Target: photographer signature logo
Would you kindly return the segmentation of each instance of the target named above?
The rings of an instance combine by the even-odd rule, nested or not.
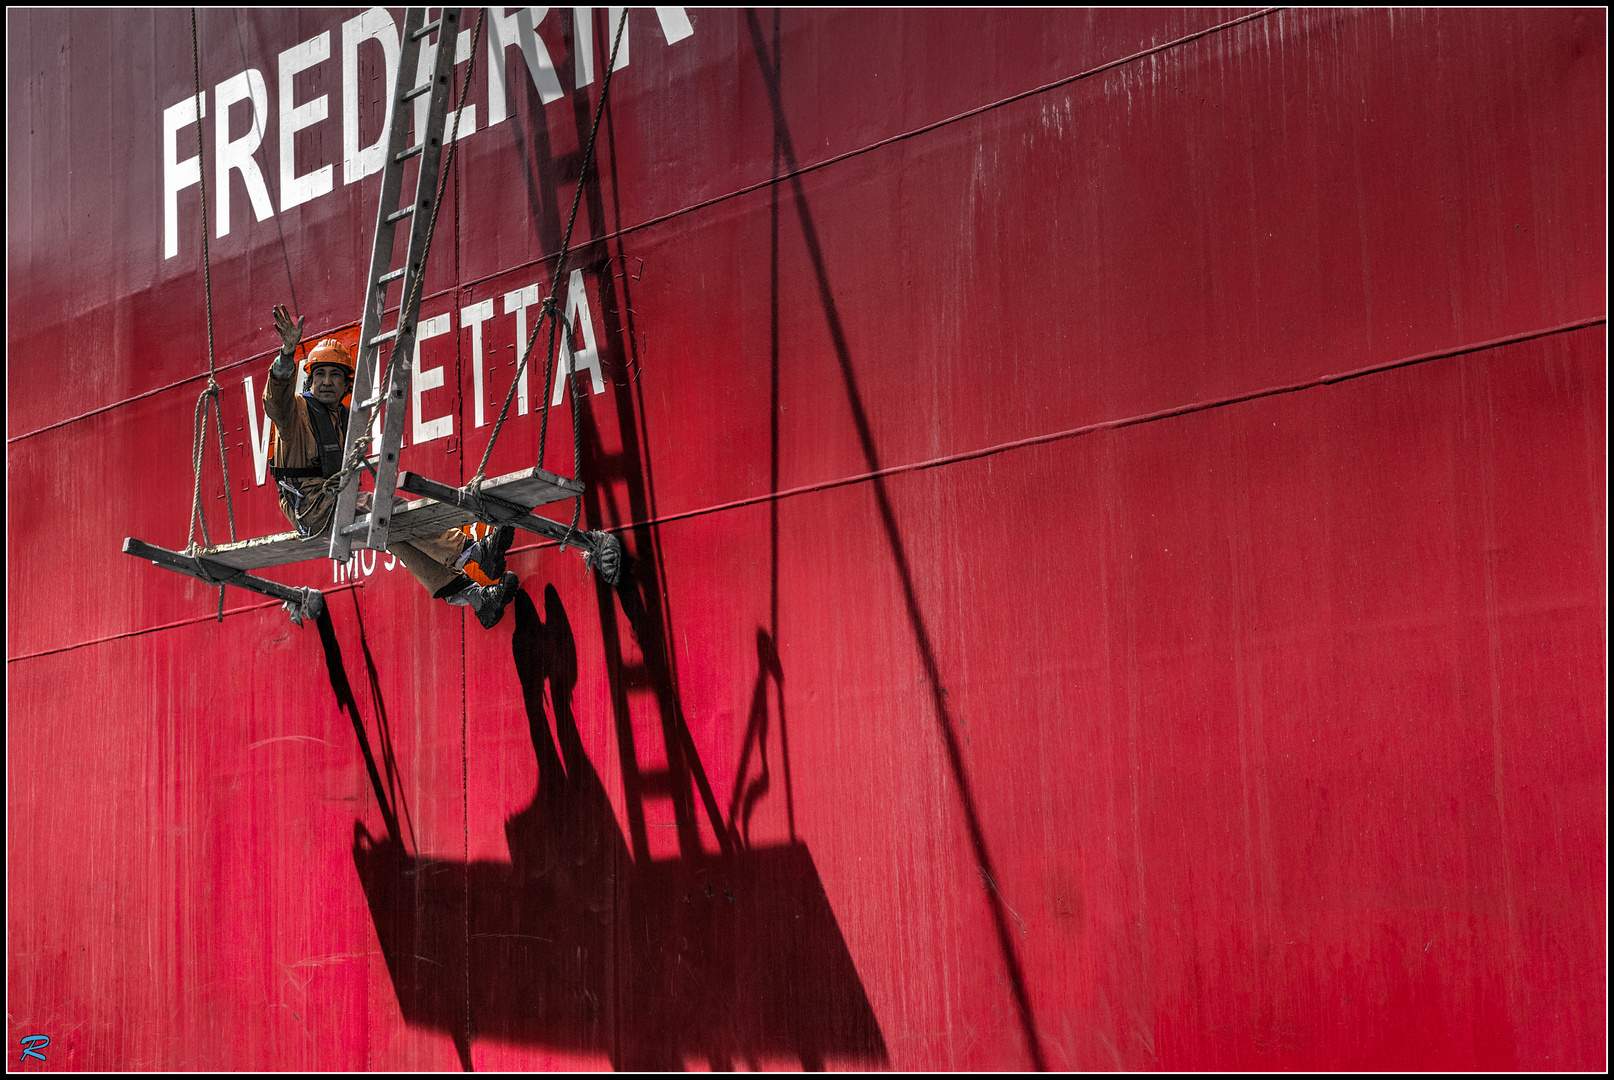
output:
[[[49,1036],[36,1034],[23,1037],[20,1041],[24,1049],[19,1061],[24,1062],[30,1057],[34,1057],[43,1062],[47,1058],[40,1051],[49,1044],[50,1040]]]

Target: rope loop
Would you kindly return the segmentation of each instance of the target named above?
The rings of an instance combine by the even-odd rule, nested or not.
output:
[[[224,425],[219,398],[221,388],[216,378],[216,365],[211,294],[210,259],[208,244],[207,181],[202,132],[203,124],[197,122],[199,185],[201,196],[201,236],[208,360],[207,384],[199,395],[193,421],[193,497],[186,552],[197,552],[196,532],[200,526],[203,546],[212,547],[200,496],[203,452],[207,427],[207,411],[210,403],[217,423],[218,442],[224,493],[226,499],[231,541],[236,540],[236,526],[233,510],[233,496],[225,448]],[[199,71],[199,52],[196,8],[191,8],[191,32],[193,51],[193,88],[199,116],[202,98]],[[223,585],[220,583],[219,620],[223,613]]]

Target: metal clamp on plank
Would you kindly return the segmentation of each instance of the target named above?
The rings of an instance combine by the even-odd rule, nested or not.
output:
[[[128,554],[151,561],[153,565],[189,576],[210,585],[228,585],[280,600],[294,622],[300,626],[305,618],[317,618],[323,608],[323,599],[318,590],[294,587],[257,577],[243,570],[209,558],[164,549],[133,538],[125,538],[122,550]],[[225,551],[248,549],[252,542],[242,542],[226,546]],[[206,549],[211,554],[219,549]]]
[[[534,468],[483,481],[482,491],[472,491],[451,487],[406,471],[398,474],[397,488],[445,505],[456,507],[468,515],[488,523],[512,525],[558,543],[577,547],[585,562],[613,587],[620,579],[623,557],[622,542],[608,532],[575,529],[531,512],[534,507],[582,495],[585,486],[579,481]]]

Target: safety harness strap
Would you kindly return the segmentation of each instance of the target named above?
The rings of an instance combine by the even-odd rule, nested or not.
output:
[[[307,475],[327,477],[335,476],[341,470],[343,437],[340,432],[347,427],[347,409],[341,409],[340,428],[334,424],[326,408],[306,392],[303,396],[307,404],[307,413],[319,448],[320,464],[316,472]]]

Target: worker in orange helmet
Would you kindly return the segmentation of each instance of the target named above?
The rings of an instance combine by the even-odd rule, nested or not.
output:
[[[333,337],[321,340],[308,352],[302,368],[310,379],[308,392],[295,394],[297,371],[293,356],[302,336],[303,318],[294,322],[285,306],[275,306],[272,315],[283,346],[270,368],[263,398],[266,415],[276,428],[271,471],[277,482],[282,512],[302,536],[314,536],[330,528],[338,488],[325,481],[341,472],[355,364],[347,347]],[[517,588],[518,576],[505,570],[505,555],[513,538],[514,527],[473,525],[431,538],[390,542],[387,547],[433,597],[472,608],[485,628],[496,626]],[[367,514],[373,493],[361,492],[357,509]]]

